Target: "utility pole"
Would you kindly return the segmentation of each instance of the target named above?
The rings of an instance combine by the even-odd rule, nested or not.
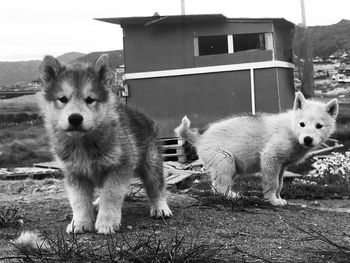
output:
[[[185,15],[185,0],[181,0],[181,15]]]
[[[305,59],[303,67],[303,74],[301,82],[302,84],[301,90],[306,97],[310,97],[314,96],[314,89],[313,68],[313,61],[312,63],[313,55],[313,50],[310,36],[309,31],[307,27],[306,20],[305,4],[304,0],[300,0],[301,7],[302,23],[302,24],[305,29],[305,43],[303,48],[305,48]]]
[[[302,24],[305,28],[306,26],[306,21],[305,8],[305,4],[304,0],[300,0],[301,7],[302,17]]]

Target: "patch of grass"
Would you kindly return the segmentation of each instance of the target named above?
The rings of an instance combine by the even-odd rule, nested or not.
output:
[[[221,258],[220,254],[225,248],[223,244],[216,244],[204,241],[198,241],[198,239],[191,237],[187,238],[183,235],[176,234],[171,238],[167,240],[159,238],[155,231],[148,233],[140,233],[127,239],[122,233],[104,236],[100,242],[89,242],[75,235],[66,236],[62,231],[53,236],[43,233],[45,240],[51,249],[45,250],[39,247],[35,250],[30,250],[15,245],[18,251],[19,255],[12,259],[22,259],[27,262],[125,262],[166,262],[170,263],[195,262],[226,262]]]
[[[0,228],[3,228],[11,226],[17,226],[21,225],[22,219],[23,221],[22,217],[19,212],[19,208],[15,206],[8,206],[1,209],[0,210]]]
[[[212,187],[210,187],[204,190],[191,189],[190,193],[192,197],[196,198],[199,202],[199,206],[205,206],[219,208],[221,206],[230,208],[234,211],[252,212],[249,208],[258,208],[275,209],[271,204],[264,200],[261,191],[254,189],[254,190],[250,187],[242,191],[238,192],[236,197],[230,196],[228,190],[225,194],[220,193],[215,190],[213,192]]]
[[[22,123],[18,125],[4,127],[0,127],[0,167],[15,167],[32,166],[33,163],[38,162],[46,162],[51,160],[51,155],[50,151],[49,140],[43,125],[31,125],[26,123]]]
[[[319,230],[309,227],[310,226],[304,227],[300,226],[290,222],[286,222],[291,226],[300,232],[305,234],[306,236],[303,241],[318,241],[326,245],[329,249],[325,250],[324,248],[317,249],[313,252],[327,256],[332,259],[332,262],[350,262],[350,246],[349,244],[350,234],[347,233],[338,229],[335,229],[334,233],[338,232],[340,235],[335,242],[334,237],[330,237],[323,233]]]
[[[39,112],[38,101],[37,95],[35,93],[34,95],[30,95],[22,96],[10,99],[2,100],[0,106],[0,112],[3,113],[21,113],[26,112],[31,113],[35,113]]]

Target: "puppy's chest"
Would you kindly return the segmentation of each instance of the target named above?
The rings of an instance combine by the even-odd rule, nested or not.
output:
[[[99,176],[108,172],[109,170],[114,169],[120,164],[121,154],[121,150],[118,148],[113,149],[113,151],[107,152],[93,152],[83,148],[74,148],[68,153],[62,154],[58,154],[58,156],[64,164],[67,173],[72,175],[85,176],[92,178]]]

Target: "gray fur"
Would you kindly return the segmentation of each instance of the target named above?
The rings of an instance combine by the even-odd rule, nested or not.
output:
[[[73,211],[73,219],[67,228],[67,233],[76,232],[96,231],[103,234],[113,233],[119,228],[121,219],[121,208],[127,188],[133,177],[140,177],[144,184],[151,203],[151,216],[158,217],[170,217],[172,214],[166,202],[166,194],[161,157],[157,140],[157,129],[153,121],[143,114],[135,110],[116,103],[116,99],[109,87],[110,81],[110,72],[105,55],[98,59],[94,65],[79,63],[63,66],[52,57],[46,56],[40,68],[44,86],[41,104],[47,130],[50,136],[54,154],[61,163],[66,177],[66,188]],[[99,188],[99,208],[96,221],[93,209],[92,198],[95,188]],[[79,127],[72,126],[68,121],[71,114],[79,114],[83,120]]]

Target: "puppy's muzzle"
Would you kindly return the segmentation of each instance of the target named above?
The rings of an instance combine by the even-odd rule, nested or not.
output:
[[[313,145],[313,138],[309,136],[306,136],[304,139],[304,145],[308,147],[314,146]]]
[[[82,123],[83,122],[83,118],[82,115],[78,114],[72,114],[68,117],[68,121],[71,126],[75,128],[79,127]]]

